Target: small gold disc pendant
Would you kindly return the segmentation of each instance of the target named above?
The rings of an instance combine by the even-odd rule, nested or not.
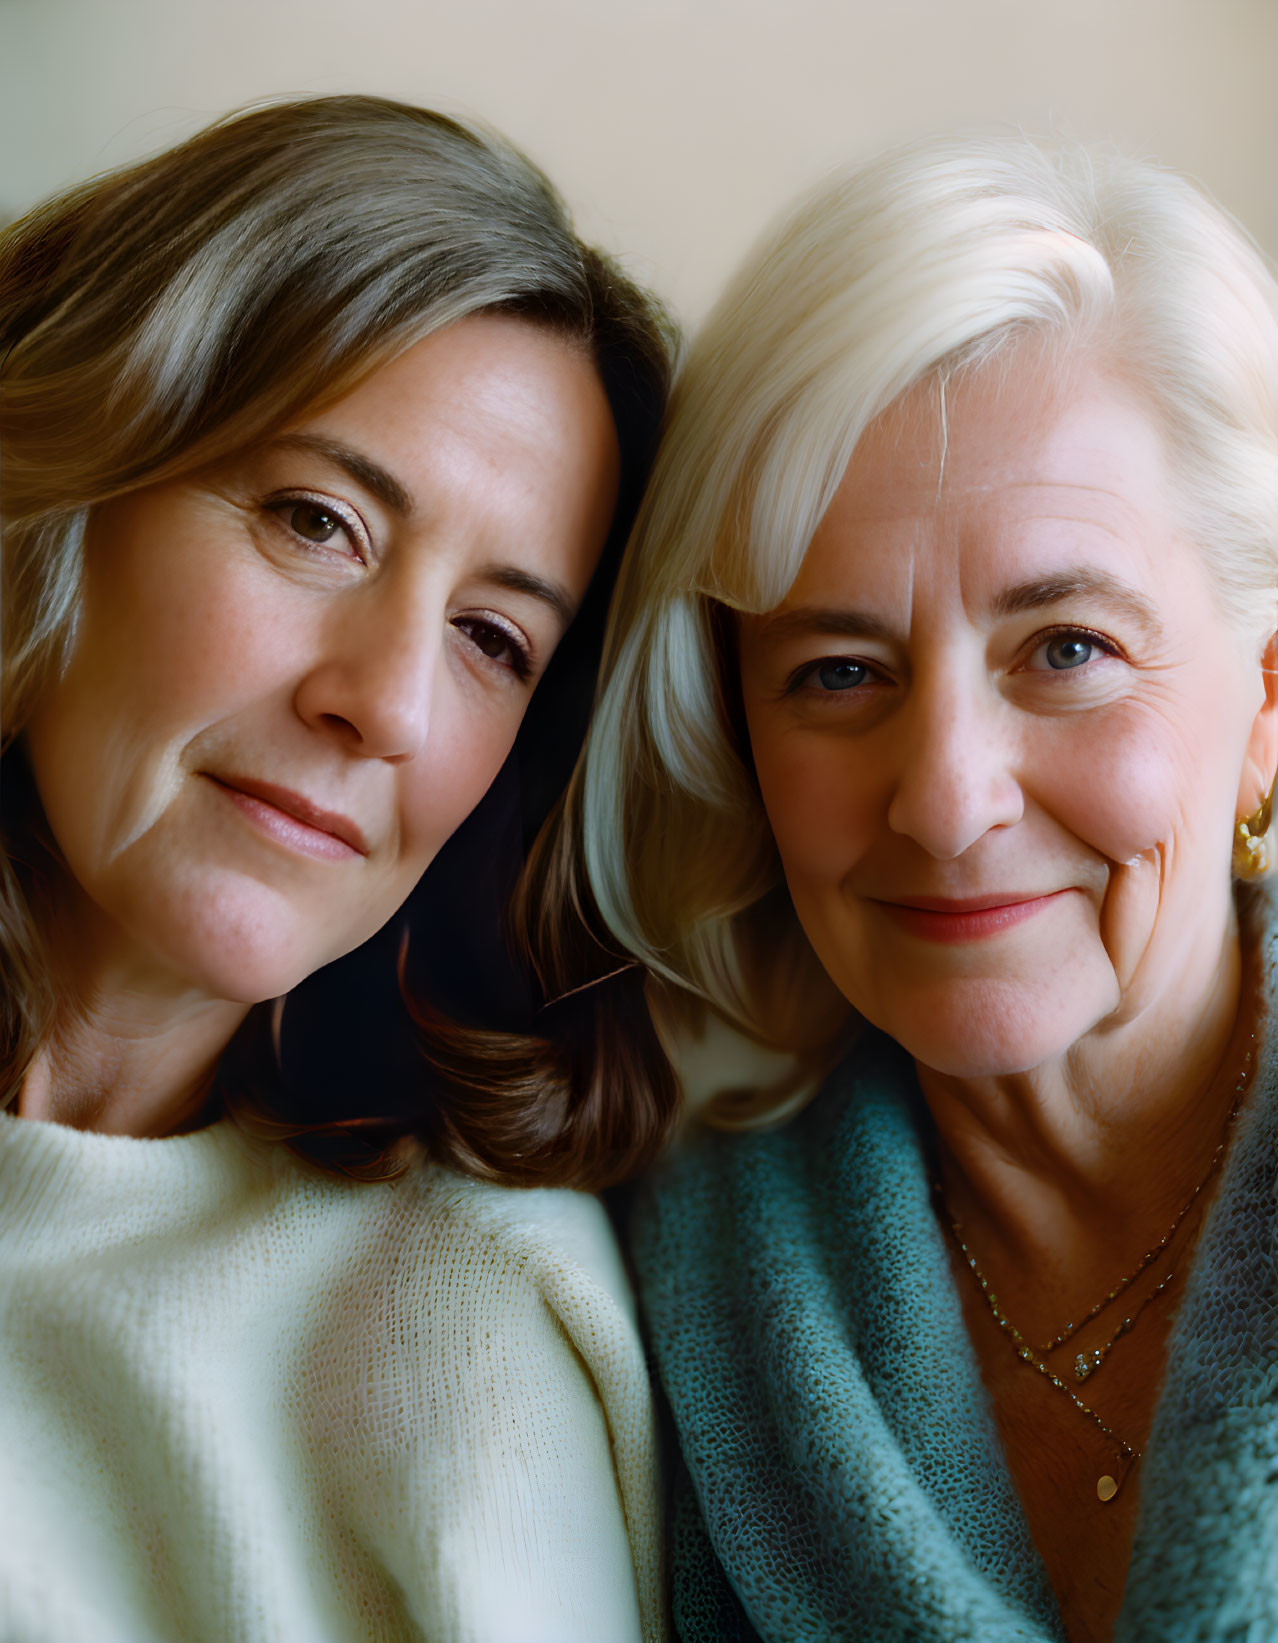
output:
[[[1113,1499],[1119,1490],[1119,1484],[1112,1475],[1105,1474],[1098,1479],[1096,1487],[1097,1496],[1101,1502],[1106,1503]]]

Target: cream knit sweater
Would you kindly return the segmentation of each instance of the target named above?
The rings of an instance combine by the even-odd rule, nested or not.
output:
[[[0,1116],[0,1638],[5,1643],[472,1643],[649,1643],[664,1636],[654,1450],[647,1385],[625,1277],[600,1205],[576,1192],[495,1189],[431,1167],[384,1187],[330,1180],[224,1123],[186,1137],[133,1141]]]

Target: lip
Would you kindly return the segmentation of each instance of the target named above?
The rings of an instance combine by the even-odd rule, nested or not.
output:
[[[275,784],[249,777],[202,772],[217,787],[256,825],[277,841],[304,854],[331,860],[346,859],[352,854],[367,856],[370,849],[362,831],[351,818],[318,805],[303,795]]]
[[[938,943],[953,944],[986,938],[1037,916],[1070,890],[1060,890],[1044,894],[996,893],[966,898],[906,897],[877,901],[888,916],[910,933]]]

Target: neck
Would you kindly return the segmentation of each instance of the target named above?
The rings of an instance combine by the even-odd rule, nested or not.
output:
[[[1000,1253],[1009,1267],[1056,1279],[1068,1290],[1072,1273],[1086,1290],[1098,1272],[1121,1268],[1164,1232],[1208,1171],[1226,1126],[1251,1034],[1251,1012],[1239,1010],[1239,999],[1251,990],[1250,962],[1245,968],[1234,923],[1195,985],[1170,989],[1161,1001],[1118,1025],[1103,1023],[1060,1056],[1015,1076],[960,1079],[919,1066],[919,1080],[937,1133],[940,1173],[947,1204],[978,1249]]]
[[[213,996],[126,942],[80,910],[80,916],[55,919],[51,942],[60,1004],[51,1031],[25,1074],[16,1109],[19,1116],[113,1134],[155,1138],[196,1127],[210,1118],[210,1086],[218,1059],[248,1011],[248,1004]]]

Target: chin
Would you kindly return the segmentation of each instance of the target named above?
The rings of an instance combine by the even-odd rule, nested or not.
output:
[[[277,933],[272,940],[238,941],[231,939],[196,944],[186,943],[171,955],[174,969],[193,986],[212,998],[249,1006],[283,996],[329,959],[326,955],[316,960],[296,954]]]
[[[317,929],[315,919],[305,917],[290,897],[251,878],[228,877],[216,886],[157,899],[144,926],[132,924],[133,937],[148,948],[170,972],[211,997],[249,1006],[281,996],[323,965],[342,955],[363,938],[357,932],[349,942],[335,941],[332,929]]]
[[[1117,989],[1062,989],[1059,976],[1037,984],[1017,979],[956,981],[912,990],[908,996],[889,998],[881,994],[870,1009],[858,1004],[860,1011],[897,1041],[915,1060],[939,1074],[968,1079],[999,1077],[1021,1073],[1060,1057],[1117,1007]]]

